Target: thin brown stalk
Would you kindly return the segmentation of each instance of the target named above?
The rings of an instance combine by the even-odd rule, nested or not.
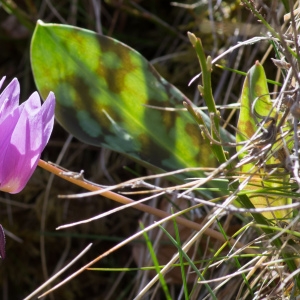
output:
[[[42,168],[48,171],[61,178],[88,190],[93,191],[99,191],[103,189],[100,187],[76,178],[64,175],[62,170],[42,160],[40,160],[38,165]],[[144,204],[139,203],[134,206],[133,207],[139,210],[156,216],[162,219],[171,216],[168,213],[159,209],[148,206]],[[111,191],[106,191],[102,193],[102,196],[122,204],[127,204],[135,202],[131,199],[113,192]],[[185,219],[181,217],[177,217],[176,220],[177,223],[197,231],[201,230],[201,225],[192,221]],[[225,242],[227,241],[222,234],[208,227],[203,233],[209,236],[220,241]],[[244,248],[245,253],[254,254],[259,254],[256,250],[249,248],[245,248],[245,245],[239,242],[234,239],[230,239],[230,244],[238,248]]]

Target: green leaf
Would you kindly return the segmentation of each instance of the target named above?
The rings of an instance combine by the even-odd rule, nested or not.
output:
[[[145,165],[153,165],[162,170],[174,170],[189,167],[215,166],[215,161],[208,141],[203,139],[197,125],[187,111],[171,111],[154,109],[153,106],[163,108],[169,107],[183,109],[183,102],[188,99],[177,89],[160,76],[156,71],[142,55],[121,42],[105,36],[99,35],[91,31],[66,25],[48,24],[38,21],[31,43],[31,63],[36,85],[44,100],[50,91],[54,92],[57,100],[56,111],[56,118],[62,126],[80,140],[91,145],[102,146],[127,155]],[[210,123],[208,117],[201,112],[206,123]],[[228,135],[224,130],[220,133],[228,140]]]
[[[277,123],[280,121],[281,113],[276,111],[276,109],[272,107],[272,103],[269,94],[265,72],[261,64],[257,61],[254,66],[248,72],[244,83],[241,98],[241,105],[239,118],[237,128],[238,129],[236,137],[237,142],[247,141],[253,137],[258,131],[260,126],[259,122],[266,121],[268,117],[270,121],[266,122],[264,129],[272,131],[272,126],[276,127],[276,122],[272,125],[272,117],[275,121],[279,115]],[[288,189],[289,176],[284,171],[280,172],[276,172],[271,175],[269,175],[267,170],[257,166],[257,160],[241,165],[241,181],[245,180],[248,176],[253,175],[246,189],[253,191],[248,194],[251,201],[256,208],[262,208],[286,205],[291,203],[292,199],[276,195],[267,193],[269,189],[278,190],[284,188]],[[261,159],[265,159],[265,165],[281,164],[279,159],[273,155],[269,154],[271,152],[275,153],[279,156],[282,151],[282,142],[280,138],[278,142],[270,141],[272,145],[267,157]],[[281,211],[262,213],[268,219],[287,219],[291,217],[291,209],[279,210]],[[244,152],[239,155],[240,160],[244,159],[249,153]],[[243,146],[238,146],[237,151],[241,150]],[[262,149],[256,148],[258,154]]]

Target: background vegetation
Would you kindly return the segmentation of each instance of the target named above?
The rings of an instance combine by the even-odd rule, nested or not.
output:
[[[215,57],[239,42],[266,33],[264,26],[238,1],[191,1],[173,2],[169,1],[91,0],[46,0],[10,1],[0,0],[0,77],[7,76],[6,84],[15,76],[20,80],[22,100],[26,99],[36,88],[33,81],[29,57],[31,36],[37,19],[49,23],[58,23],[74,25],[116,38],[143,54],[167,80],[178,88],[198,106],[205,105],[197,89],[197,81],[188,87],[189,82],[199,71],[198,59],[187,35],[188,30],[201,38],[206,54]],[[92,241],[94,247],[74,265],[57,282],[137,231],[141,219],[145,225],[152,224],[154,219],[131,208],[117,212],[105,218],[62,231],[54,230],[60,225],[88,218],[119,206],[110,200],[101,196],[72,199],[61,199],[56,196],[80,193],[84,190],[38,168],[24,191],[17,195],[1,194],[0,203],[1,223],[7,231],[7,257],[0,266],[1,299],[23,299],[70,261]],[[93,267],[110,268],[132,268],[132,271],[85,271],[49,296],[50,299],[132,299],[155,273],[134,269],[145,265],[142,260],[145,240],[141,239],[123,247],[100,261]],[[76,172],[83,170],[85,178],[99,184],[112,185],[140,176],[151,175],[151,171],[138,165],[126,157],[106,149],[86,145],[71,137],[56,123],[50,142],[43,154],[43,160],[57,162],[66,169]],[[245,76],[214,67],[212,82],[214,97],[218,105],[237,103]],[[256,60],[262,60],[268,47],[266,42],[240,48],[231,52],[220,62],[223,66],[245,72],[249,70]],[[166,277],[172,299],[183,299],[181,272],[174,273]],[[283,6],[275,1],[258,2],[254,4],[262,10],[264,16],[269,20],[275,8],[278,19],[285,13]],[[223,217],[221,222],[229,235],[235,233],[245,222],[245,215]],[[235,299],[242,281],[242,277],[217,291],[217,299]],[[198,246],[201,255],[220,248],[220,243],[207,238],[202,240]],[[227,129],[235,135],[235,131],[230,125],[236,126],[237,114],[229,110],[221,110],[221,117],[229,123]],[[210,270],[208,279],[224,276],[233,271],[230,263],[224,266]],[[167,239],[161,243],[167,246],[159,251],[161,264],[167,263],[173,248]],[[166,295],[159,284],[144,299],[163,299]],[[196,277],[194,272],[188,282],[190,290],[197,290],[193,299],[202,299],[202,291],[194,282]],[[170,212],[166,199],[157,198],[148,204]],[[269,79],[274,79],[277,69],[268,59],[264,66]],[[200,224],[208,210],[196,210],[194,217]],[[191,232],[180,228],[182,241],[188,240]],[[255,231],[249,231],[242,241],[246,243],[255,237]],[[162,179],[154,183],[162,187],[168,186],[168,180]],[[154,244],[157,232],[150,235]],[[141,199],[141,195],[133,195],[132,199]],[[269,57],[275,57],[272,51]],[[203,257],[194,257],[195,261]],[[169,231],[173,230],[170,223]],[[241,262],[247,261],[244,257]]]

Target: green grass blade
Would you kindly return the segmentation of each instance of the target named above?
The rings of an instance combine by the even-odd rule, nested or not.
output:
[[[176,240],[161,226],[159,224],[160,229],[164,231],[164,232],[168,237],[172,243],[178,250],[182,255],[188,262],[189,264],[198,276],[199,276],[200,280],[205,280],[202,274],[201,273],[190,258],[189,257],[182,249],[178,244]],[[217,299],[214,293],[210,287],[206,282],[204,285],[209,293],[211,295],[212,299],[217,300]]]
[[[187,300],[189,299],[188,289],[187,284],[185,270],[184,265],[183,256],[181,252],[179,252],[179,261],[181,270],[181,274],[183,283],[183,286],[185,298]],[[177,243],[179,248],[181,248],[181,243],[180,236],[178,228],[176,221],[176,219],[173,219],[173,223],[176,240]],[[173,211],[172,209],[172,213],[173,215]]]
[[[163,275],[162,275],[160,270],[161,270],[156,254],[153,248],[152,244],[146,231],[142,232],[146,242],[146,244],[148,249],[155,268],[155,270],[158,275],[160,283],[164,292],[165,296],[167,300],[172,300],[172,298],[169,292],[167,283],[166,282]],[[140,227],[143,231],[144,227],[143,224],[140,221]]]

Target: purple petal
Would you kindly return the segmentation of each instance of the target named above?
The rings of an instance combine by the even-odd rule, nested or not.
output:
[[[2,86],[2,85],[6,78],[6,76],[3,76],[1,80],[0,81],[0,90]]]
[[[42,150],[41,148],[42,136],[42,120],[39,107],[34,96],[32,96],[25,102],[18,122],[14,128],[11,137],[9,145],[8,145],[4,156],[5,158],[2,162],[2,173],[1,190],[12,193],[17,193],[22,190],[28,181],[35,169]]]
[[[20,106],[21,110],[20,117],[13,131],[11,139],[11,143],[16,146],[22,155],[27,153],[27,151],[38,150],[40,149],[42,140],[42,131],[43,125],[42,120],[41,105],[41,101],[37,91],[29,97],[29,99]]]
[[[4,158],[0,161],[2,169],[0,174],[1,190],[11,193],[17,193],[23,189],[27,183],[35,169],[41,154],[48,141],[53,128],[55,100],[53,93],[50,94],[41,108],[40,95],[36,92],[31,95],[29,99],[20,106],[16,114],[19,113],[19,117],[17,122],[11,132],[11,137],[6,149],[0,155]]]
[[[4,149],[7,147],[11,137],[11,135],[20,117],[21,110],[18,107],[5,119],[0,124],[0,133],[1,131],[0,140],[0,153],[3,153]],[[1,157],[4,155],[0,155],[0,160],[1,162]],[[1,170],[1,166],[0,164],[0,168]]]
[[[54,122],[55,102],[55,97],[53,92],[50,92],[47,98],[43,104],[41,109],[42,115],[42,121],[44,126],[43,131],[43,148],[45,147],[48,142],[53,129]]]
[[[15,77],[7,86],[1,94],[0,97],[0,122],[6,118],[10,113],[12,113],[15,108],[19,106],[19,102],[20,88],[18,80]]]

